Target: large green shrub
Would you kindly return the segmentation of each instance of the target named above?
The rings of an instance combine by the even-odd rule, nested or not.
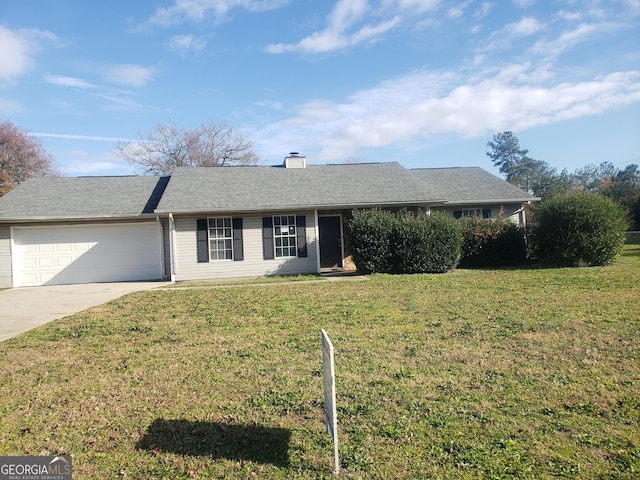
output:
[[[554,264],[566,266],[583,266],[604,265],[610,263],[621,250],[625,240],[625,232],[629,225],[626,212],[612,200],[601,195],[583,192],[554,197],[537,205],[534,211],[534,218],[538,225],[535,234],[538,244],[538,250],[542,260]]]
[[[389,271],[389,257],[391,234],[395,220],[392,213],[378,209],[353,211],[353,217],[348,224],[349,241],[354,262],[359,270],[363,273],[385,272]]]
[[[462,236],[459,225],[455,219],[444,214],[437,213],[427,216],[417,217],[408,212],[392,213],[378,209],[353,212],[354,216],[347,227],[354,261],[358,269],[364,273],[382,272],[389,273],[443,273],[455,267],[459,261]]]
[[[464,217],[459,220],[462,228],[463,240],[460,267],[467,268],[510,266],[522,265],[526,260],[527,251],[524,231],[512,222],[502,216],[494,218]]]

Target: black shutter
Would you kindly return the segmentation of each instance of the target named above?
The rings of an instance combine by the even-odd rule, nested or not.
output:
[[[243,225],[242,218],[232,218],[233,234],[233,241],[234,261],[243,261],[243,232],[242,227]]]
[[[306,216],[296,216],[296,221],[297,243],[298,257],[307,257],[306,229]]]
[[[264,260],[274,259],[274,249],[273,226],[273,222],[272,217],[263,217],[263,256]]]
[[[462,210],[454,210],[453,214],[454,218],[458,219],[462,217]]]
[[[208,224],[207,219],[197,219],[197,259],[198,263],[205,263],[209,262],[209,256],[208,233]]]
[[[491,209],[482,209],[482,217],[486,219],[491,217]]]

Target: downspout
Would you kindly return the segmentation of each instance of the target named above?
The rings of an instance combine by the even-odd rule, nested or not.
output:
[[[522,215],[523,219],[523,223],[526,230],[526,206],[524,206],[522,207],[523,211]],[[531,205],[531,201],[527,201],[527,206],[529,206]]]
[[[156,221],[159,227],[160,236],[160,240],[161,266],[161,278],[164,280],[166,277],[165,256],[164,241],[163,227],[159,215],[156,215]]]
[[[175,283],[175,222],[172,213],[169,213],[169,244],[170,266],[170,281]]]
[[[21,278],[19,277],[19,273],[21,270],[20,260],[19,249],[15,242],[15,235],[14,226],[9,226],[10,234],[10,247],[11,269],[11,277],[12,287],[20,287]]]
[[[521,219],[520,226],[526,229],[526,205],[530,205],[532,203],[529,201],[525,204],[521,204],[521,208],[513,212],[518,214],[520,219]]]

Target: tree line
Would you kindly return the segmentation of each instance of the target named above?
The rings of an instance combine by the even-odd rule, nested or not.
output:
[[[544,200],[563,194],[578,191],[588,192],[602,195],[611,199],[624,208],[631,216],[636,228],[640,227],[640,167],[636,164],[630,164],[623,168],[618,168],[609,161],[605,161],[597,165],[589,164],[570,173],[565,169],[559,172],[547,162],[535,159],[529,156],[529,150],[522,148],[517,137],[509,130],[494,135],[487,145],[490,149],[486,153],[508,182],[519,187]]]

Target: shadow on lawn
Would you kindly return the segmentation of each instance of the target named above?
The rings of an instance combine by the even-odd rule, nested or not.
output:
[[[289,464],[288,451],[291,433],[288,429],[266,427],[255,425],[243,425],[224,423],[181,420],[172,420],[156,419],[148,428],[146,432],[138,442],[135,447],[142,450],[168,452],[182,455],[205,456],[240,461],[252,461],[258,463],[268,463],[285,468]]]

